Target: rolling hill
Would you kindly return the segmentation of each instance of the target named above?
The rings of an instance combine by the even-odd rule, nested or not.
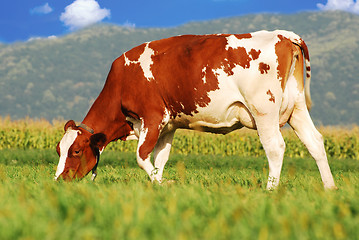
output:
[[[342,12],[306,12],[290,15],[266,14],[252,15],[201,22],[193,22],[173,28],[128,28],[115,25],[97,25],[60,37],[48,39],[37,39],[30,41],[11,44],[0,44],[0,116],[8,115],[15,119],[27,117],[52,119],[56,118],[71,119],[81,121],[91,104],[97,96],[102,88],[112,61],[124,52],[141,43],[170,36],[184,34],[235,33],[242,33],[266,29],[266,30],[283,29],[294,31],[306,41],[310,52],[312,68],[312,80],[311,91],[314,104],[311,114],[316,124],[331,125],[342,125],[359,124],[359,15]]]

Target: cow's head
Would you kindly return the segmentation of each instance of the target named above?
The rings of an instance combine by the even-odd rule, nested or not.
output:
[[[73,120],[71,120],[66,123],[64,128],[65,132],[63,137],[57,146],[57,152],[60,157],[56,172],[55,180],[62,179],[69,181],[75,179],[80,179],[87,175],[92,169],[96,166],[99,159],[99,151],[103,148],[106,141],[106,136],[102,133],[93,134],[83,128],[77,126]]]

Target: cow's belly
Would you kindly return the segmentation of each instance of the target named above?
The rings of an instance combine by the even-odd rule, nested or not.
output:
[[[245,107],[243,96],[238,92],[232,93],[228,93],[221,91],[214,92],[210,93],[211,101],[206,107],[198,107],[198,112],[192,115],[181,115],[173,120],[173,124],[179,128],[183,128],[215,133],[226,134],[234,130],[244,127],[255,129],[255,123],[253,118],[246,106]]]
[[[255,123],[253,118],[248,110],[243,103],[239,102],[233,102],[230,106],[225,108],[223,112],[214,111],[212,114],[212,112],[204,111],[204,114],[199,114],[192,119],[188,126],[190,130],[191,129],[215,133],[226,134],[237,129],[244,127],[244,126],[250,128],[255,128]],[[216,112],[219,114],[216,116]]]

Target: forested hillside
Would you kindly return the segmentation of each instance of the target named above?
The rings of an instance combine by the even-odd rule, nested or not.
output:
[[[263,14],[216,20],[205,22],[195,22],[174,28],[151,28],[145,29],[129,28],[113,25],[98,25],[54,39],[43,39],[11,44],[0,44],[0,115],[4,116],[9,115],[15,119],[24,117],[53,119],[58,118],[82,120],[91,104],[97,96],[102,88],[112,61],[124,52],[143,42],[181,34],[234,33],[242,33],[266,29],[266,30],[283,29],[294,31],[306,41],[310,51],[312,67],[312,96],[314,103],[311,114],[317,124],[332,125],[338,125],[359,124],[359,22],[359,16],[342,12],[314,12],[289,15]]]

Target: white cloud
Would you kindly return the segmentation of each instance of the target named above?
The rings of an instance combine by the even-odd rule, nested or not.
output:
[[[53,35],[46,37],[31,37],[26,41],[31,42],[29,41],[44,40],[48,39],[50,40],[57,39],[57,36]]]
[[[48,3],[45,3],[45,4],[31,9],[30,12],[32,14],[47,14],[52,12],[53,10]]]
[[[318,3],[317,6],[320,9],[325,11],[329,10],[339,10],[346,11],[354,13],[359,14],[359,1],[357,0],[328,0],[327,4],[323,5],[325,4]]]
[[[64,12],[61,14],[60,19],[67,26],[72,30],[78,29],[101,21],[105,18],[110,16],[110,10],[104,8],[100,8],[98,2],[94,0],[75,0],[74,2],[66,7]]]
[[[132,29],[136,27],[136,24],[131,22],[127,20],[123,25],[123,27],[127,28]]]

